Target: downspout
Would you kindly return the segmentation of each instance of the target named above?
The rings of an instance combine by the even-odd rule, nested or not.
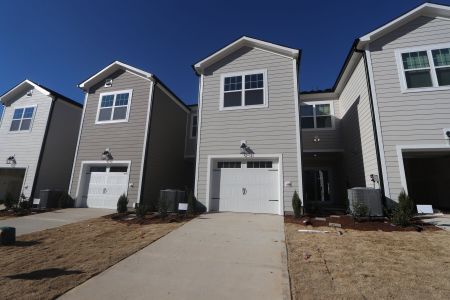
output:
[[[368,93],[370,106],[371,118],[374,135],[375,146],[377,159],[377,164],[379,176],[379,184],[381,192],[382,202],[385,207],[387,205],[386,201],[383,174],[381,163],[381,158],[377,130],[375,118],[375,113],[373,101],[372,89],[370,81],[370,74],[369,76],[367,57],[365,51],[357,49],[357,41],[354,45],[354,51],[362,54],[364,62],[365,69],[366,81],[368,89]],[[359,41],[359,39],[356,40]]]
[[[32,202],[34,199],[34,195],[38,178],[41,165],[43,156],[45,150],[48,134],[50,127],[53,115],[54,106],[57,99],[55,96],[52,96],[52,101],[49,114],[48,117],[48,121],[46,127],[40,152],[36,169],[30,196]]]

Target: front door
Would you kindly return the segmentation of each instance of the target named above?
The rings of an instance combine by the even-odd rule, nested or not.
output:
[[[330,192],[330,173],[328,169],[324,169],[318,168],[320,169],[309,169],[303,171],[304,185],[304,198],[306,202],[321,201],[331,201]]]

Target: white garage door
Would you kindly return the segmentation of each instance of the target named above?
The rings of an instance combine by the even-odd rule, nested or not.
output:
[[[128,167],[116,166],[107,167],[103,166],[92,166],[86,176],[87,191],[85,204],[86,203],[87,207],[100,208],[106,208],[117,209],[117,201],[122,194],[127,193],[128,183]]]
[[[264,160],[253,160],[247,161],[218,161],[214,162],[212,188],[211,210],[241,212],[265,213],[278,214],[280,202],[279,195],[279,179],[278,164],[276,161]]]

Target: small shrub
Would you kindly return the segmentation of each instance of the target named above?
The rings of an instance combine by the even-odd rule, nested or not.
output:
[[[294,212],[295,218],[300,218],[302,214],[301,207],[302,203],[297,192],[298,191],[294,191],[294,193],[292,199],[292,205]]]
[[[60,208],[70,208],[74,207],[75,203],[75,201],[66,191],[62,192],[57,201],[57,207]]]
[[[128,201],[129,203],[127,196],[124,194],[122,194],[119,198],[117,204],[117,212],[120,213],[126,213],[128,209]]]
[[[149,210],[148,206],[143,203],[138,203],[140,204],[135,204],[137,205],[135,209],[135,211],[137,218],[142,219],[143,219]]]
[[[360,199],[359,199],[354,202],[353,203],[352,207],[351,214],[353,217],[353,218],[358,219],[363,217],[367,217],[369,212],[368,206]]]
[[[159,198],[158,205],[158,210],[161,217],[166,217],[168,214],[168,204],[166,200],[166,199]]]
[[[413,200],[408,196],[404,190],[399,194],[398,201],[398,203],[394,209],[393,209],[391,222],[392,221],[395,225],[402,226],[407,226],[411,224],[411,220],[415,213],[414,204]]]
[[[190,191],[188,195],[187,201],[188,205],[187,212],[189,214],[194,214],[196,211],[196,198],[192,191]]]
[[[10,192],[5,195],[4,204],[7,209],[11,209],[17,207],[17,206],[19,202],[19,198],[15,199]]]

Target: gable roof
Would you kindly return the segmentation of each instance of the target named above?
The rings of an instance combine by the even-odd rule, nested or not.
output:
[[[358,47],[360,49],[367,44],[396,29],[404,25],[414,19],[421,16],[450,18],[450,7],[446,5],[437,4],[426,2],[421,5],[405,13],[391,21],[359,38],[359,42]]]
[[[245,46],[250,47],[259,48],[265,50],[283,55],[294,59],[298,59],[300,50],[283,46],[276,44],[253,38],[245,36],[243,36],[224,47],[218,50],[212,54],[200,61],[196,63],[192,66],[198,76],[206,67],[222,59],[228,55],[241,48]]]
[[[7,104],[10,100],[15,99],[16,96],[25,91],[32,89],[36,89],[41,93],[52,98],[57,99],[63,100],[69,103],[81,108],[82,104],[73,100],[42,85],[36,83],[28,79],[26,79],[6,92],[0,97],[0,103]]]
[[[133,73],[141,76],[148,79],[152,79],[154,76],[152,74],[119,61],[115,61],[98,72],[79,84],[78,83],[78,87],[85,90],[97,83],[104,78],[108,76],[121,69],[129,71]]]

